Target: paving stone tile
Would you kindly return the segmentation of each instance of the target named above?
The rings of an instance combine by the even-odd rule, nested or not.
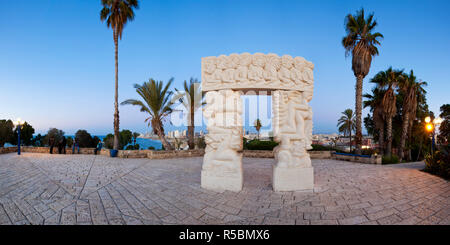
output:
[[[311,225],[338,225],[338,224],[337,220],[311,220]]]
[[[341,219],[338,220],[339,224],[344,225],[354,225],[363,223],[369,221],[365,216],[355,216],[353,217]]]
[[[378,219],[377,222],[382,225],[390,225],[398,223],[402,221],[402,218],[395,214],[391,215]]]

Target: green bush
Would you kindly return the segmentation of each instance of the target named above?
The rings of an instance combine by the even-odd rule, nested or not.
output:
[[[372,155],[376,153],[378,153],[376,149],[362,149],[361,155]]]
[[[138,144],[134,144],[136,145],[128,145],[126,148],[126,150],[139,150],[140,149],[140,145]]]
[[[246,150],[247,150],[247,144],[248,140],[244,137],[243,138],[243,149]]]
[[[125,146],[131,143],[132,141],[133,135],[132,137],[132,132],[128,130],[121,130],[119,134],[119,150],[123,150]],[[111,149],[113,149],[114,137],[114,135],[112,134],[108,134],[103,140],[106,148]]]
[[[196,144],[198,149],[205,149],[206,147],[205,138],[203,137],[199,137],[201,138],[197,138],[195,144]]]
[[[399,157],[397,155],[393,154],[392,153],[391,157],[385,156],[382,157],[382,164],[393,164],[401,162],[399,161]]]
[[[361,152],[360,156],[361,155],[374,155],[372,154],[377,153],[377,150],[376,149],[362,149]],[[356,154],[356,149],[354,149],[350,152],[353,154]]]
[[[430,154],[426,155],[425,159],[425,163],[426,165],[424,171],[440,176],[446,179],[450,179],[450,161],[449,146],[447,145],[448,146],[444,147],[433,153],[435,154]]]
[[[93,138],[90,133],[89,133],[85,130],[78,130],[75,134],[75,139],[76,139],[78,143],[80,148],[92,148],[97,146],[98,142],[98,140]]]
[[[73,138],[71,137],[66,137],[67,142],[66,140],[67,144],[67,145],[69,148],[73,146]]]
[[[274,141],[263,141],[257,140],[257,139],[246,142],[245,137],[244,139],[244,149],[253,150],[271,150],[278,145],[278,143]]]
[[[155,147],[151,146],[147,148],[149,149],[147,150],[155,150]]]

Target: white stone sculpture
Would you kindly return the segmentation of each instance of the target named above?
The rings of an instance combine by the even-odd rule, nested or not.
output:
[[[273,171],[273,186],[275,191],[289,191],[296,190],[313,189],[313,170],[309,155],[306,150],[311,148],[312,132],[312,112],[311,108],[307,103],[307,98],[302,91],[275,91],[272,93],[273,117],[273,127],[274,139],[280,143],[274,150],[274,154],[276,162]]]
[[[312,89],[313,83],[312,71],[314,67],[312,63],[307,61],[301,57],[293,57],[286,55],[280,57],[275,54],[270,54],[266,55],[261,53],[250,54],[246,53],[240,54],[232,54],[229,56],[221,55],[217,57],[206,57],[202,58],[202,90],[209,91],[227,89],[243,90],[257,88],[261,90],[292,90],[303,91]]]
[[[205,138],[206,145],[201,177],[201,186],[208,189],[227,190],[238,191],[242,189],[243,181],[242,158],[242,136],[243,132],[242,125],[242,104],[239,92],[228,90],[222,90],[218,91],[208,91],[205,96],[206,105],[204,109],[204,116],[207,121],[207,127],[208,133]]]
[[[307,103],[311,101],[313,94],[313,64],[301,57],[293,57],[286,55],[280,57],[274,54],[265,55],[261,53],[252,54],[245,53],[241,54],[233,54],[229,56],[209,57],[202,58],[202,88],[206,93],[206,105],[204,109],[204,116],[207,121],[208,134],[205,138],[206,146],[201,178],[201,184],[202,188],[238,191],[242,189],[243,183],[242,158],[242,103],[240,97],[240,91],[253,89],[270,91],[272,95],[273,119],[273,126],[274,139],[280,143],[274,150],[275,159],[276,163],[273,168],[273,187],[275,191],[289,191],[313,189],[314,185],[313,170],[307,150],[311,148],[312,138],[312,109]]]

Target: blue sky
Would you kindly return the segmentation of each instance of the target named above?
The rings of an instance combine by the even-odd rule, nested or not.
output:
[[[344,35],[344,16],[362,7],[374,13],[379,25],[376,30],[384,34],[379,56],[374,59],[369,75],[365,78],[364,91],[369,92],[372,85],[367,81],[377,72],[388,67],[412,69],[419,78],[428,82],[428,102],[431,109],[437,114],[441,105],[450,102],[450,44],[450,14],[450,1],[444,0],[416,1],[410,0],[382,1],[282,1],[193,0],[189,1],[175,0],[141,1],[140,9],[136,11],[136,20],[127,25],[119,45],[119,101],[137,97],[132,85],[152,78],[166,81],[171,77],[176,78],[173,87],[181,88],[182,82],[192,77],[201,78],[201,57],[244,52],[276,53],[282,55],[302,56],[315,63],[315,94],[311,103],[314,113],[314,133],[336,133],[336,122],[340,112],[348,108],[354,108],[354,91],[355,79],[351,70],[351,57],[345,58],[341,40]],[[41,133],[53,126],[62,129],[68,134],[72,134],[79,128],[85,129],[94,134],[105,134],[113,131],[114,72],[114,50],[112,32],[99,20],[100,0],[0,0],[0,118],[21,118],[28,121]],[[141,132],[147,131],[144,114],[132,106],[120,106],[121,127]]]

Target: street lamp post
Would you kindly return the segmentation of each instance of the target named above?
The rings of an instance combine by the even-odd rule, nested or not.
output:
[[[16,127],[17,125],[18,133],[18,155],[22,154],[21,153],[21,137],[20,139],[21,133],[21,128],[24,123],[20,118],[18,118],[15,123]]]
[[[432,154],[435,150],[435,128],[441,124],[442,123],[442,119],[439,117],[432,120],[434,121],[431,121],[431,119],[429,116],[425,118],[426,126],[426,130],[431,133],[432,137]]]

